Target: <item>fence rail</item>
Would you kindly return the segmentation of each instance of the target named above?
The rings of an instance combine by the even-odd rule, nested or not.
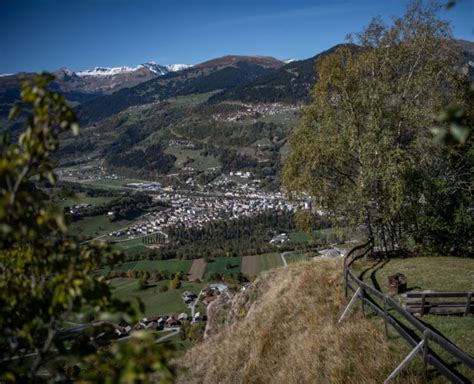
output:
[[[472,300],[473,292],[410,292],[406,294],[406,307],[409,312],[414,313],[418,313],[422,315],[429,313],[444,314],[461,314],[467,316],[474,313],[474,303]],[[459,300],[441,301],[438,299],[457,299]],[[458,299],[464,299],[462,301]]]
[[[423,360],[425,380],[426,380],[428,366],[433,367],[452,383],[471,383],[471,381],[458,371],[452,364],[447,362],[432,350],[431,345],[437,345],[459,363],[474,371],[474,359],[451,342],[427,326],[408,311],[391,298],[358,278],[350,268],[354,261],[371,253],[373,246],[373,240],[352,249],[344,259],[344,270],[343,270],[345,293],[347,298],[350,290],[353,295],[346,309],[342,315],[340,321],[346,318],[356,301],[360,301],[363,313],[366,307],[383,318],[385,331],[388,332],[388,325],[392,326],[413,349],[410,353],[392,373],[384,383],[389,383],[415,356],[420,355]],[[388,311],[394,312],[405,321],[408,325],[399,320]]]

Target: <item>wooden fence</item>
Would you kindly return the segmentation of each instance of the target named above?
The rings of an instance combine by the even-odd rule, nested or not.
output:
[[[392,326],[413,349],[384,382],[387,383],[397,376],[402,369],[417,355],[421,356],[423,361],[425,382],[427,378],[427,368],[431,366],[452,383],[471,383],[471,381],[457,370],[455,366],[462,364],[474,372],[474,359],[451,342],[424,324],[390,297],[362,281],[352,272],[350,267],[354,261],[371,253],[374,243],[370,239],[368,242],[352,249],[344,259],[344,283],[346,298],[350,292],[354,293],[339,321],[343,321],[349,314],[356,301],[360,301],[363,313],[367,308],[383,318],[384,322],[385,333],[388,333],[388,325]],[[432,348],[435,344],[454,359],[456,363],[448,362],[435,353]]]
[[[472,300],[473,292],[408,292],[406,295],[406,309],[411,313],[418,313],[422,316],[429,313],[449,315],[450,314],[459,314],[467,316],[474,313],[474,303]]]

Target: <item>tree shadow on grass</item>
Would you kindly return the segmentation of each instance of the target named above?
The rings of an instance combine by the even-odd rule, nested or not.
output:
[[[381,288],[376,278],[376,273],[381,269],[387,264],[388,264],[390,260],[388,259],[378,259],[376,263],[362,271],[359,275],[359,279],[363,281],[365,280],[366,274],[370,272],[370,276],[369,277],[372,283],[373,287],[379,291],[381,291]]]

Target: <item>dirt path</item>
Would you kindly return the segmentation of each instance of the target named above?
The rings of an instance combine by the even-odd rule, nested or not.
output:
[[[206,262],[205,264],[204,258],[199,258],[201,259],[195,259],[193,262],[189,272],[189,279],[190,281],[194,281],[198,279],[202,280],[205,270]]]
[[[257,273],[257,256],[253,255],[255,256],[245,256],[242,258],[242,262],[241,271],[244,275],[249,276],[255,276]]]

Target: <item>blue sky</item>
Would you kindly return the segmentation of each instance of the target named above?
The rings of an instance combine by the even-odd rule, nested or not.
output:
[[[125,0],[0,0],[0,73],[11,73],[21,71],[53,70],[64,66],[77,70],[99,66],[133,66],[148,61],[155,61],[161,64],[184,63],[193,64],[228,54],[268,55],[283,59],[290,58],[301,59],[310,57],[336,44],[343,42],[347,33],[360,31],[375,16],[380,16],[388,20],[391,15],[402,15],[408,0],[315,0],[311,1],[303,0],[197,0],[193,1]],[[457,6],[450,10],[442,12],[441,17],[451,21],[455,37],[474,41],[474,0],[461,0]]]

